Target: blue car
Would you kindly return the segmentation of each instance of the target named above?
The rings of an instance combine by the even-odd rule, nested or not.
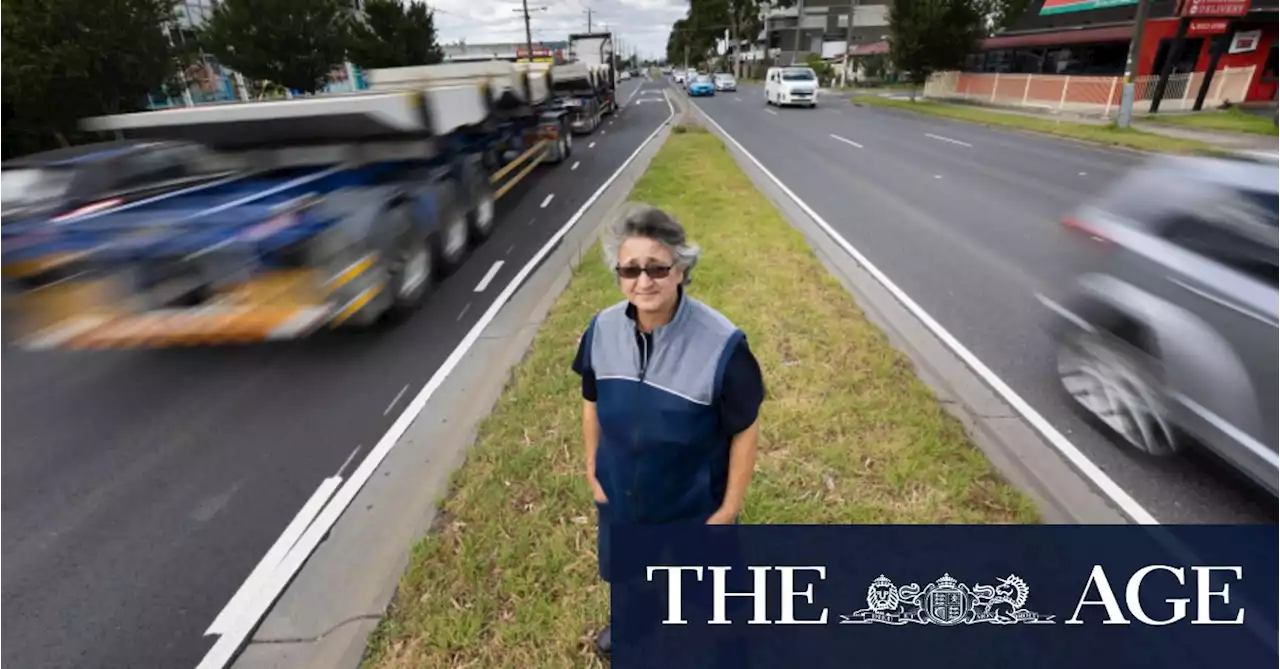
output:
[[[702,75],[697,75],[689,84],[688,89],[688,93],[691,97],[704,96],[715,96],[715,85],[710,75]]]

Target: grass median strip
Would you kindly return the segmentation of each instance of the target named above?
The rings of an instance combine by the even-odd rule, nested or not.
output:
[[[1223,111],[1210,111],[1186,114],[1177,114],[1155,115],[1142,118],[1143,122],[1205,130],[1275,136],[1280,135],[1280,131],[1271,116],[1253,114],[1237,108],[1233,108]]]
[[[747,333],[764,371],[769,395],[762,413],[760,459],[743,518],[745,523],[1029,523],[1037,520],[1031,503],[1002,480],[914,373],[908,360],[863,316],[852,299],[812,254],[804,240],[754,187],[717,138],[697,128],[671,135],[631,197],[670,211],[705,249],[690,293],[721,310]],[[591,633],[608,618],[608,592],[596,575],[594,512],[583,475],[578,378],[569,369],[579,336],[594,312],[620,299],[614,280],[595,252],[587,258],[547,318],[456,476],[434,531],[415,547],[394,603],[371,641],[365,666],[378,668],[475,667],[515,669],[596,666],[588,648]]]
[[[1154,152],[1184,154],[1217,154],[1222,152],[1212,145],[1198,141],[1164,136],[1132,129],[1123,129],[1110,125],[1079,123],[1038,118],[977,108],[969,105],[945,104],[923,100],[915,101],[868,96],[854,96],[851,101],[860,104],[898,109],[984,125],[1058,136],[1100,144]]]

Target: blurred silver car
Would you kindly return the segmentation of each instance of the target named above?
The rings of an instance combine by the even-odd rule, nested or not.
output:
[[[1054,315],[1052,329],[1058,341],[1057,372],[1062,386],[1080,410],[1118,442],[1150,455],[1170,455],[1191,444],[1203,445],[1274,495],[1277,491],[1277,370],[1278,332],[1277,231],[1280,165],[1274,155],[1234,159],[1161,157],[1133,171],[1096,202],[1081,208],[1063,221],[1091,251],[1096,265],[1078,278],[1061,299],[1039,296]]]

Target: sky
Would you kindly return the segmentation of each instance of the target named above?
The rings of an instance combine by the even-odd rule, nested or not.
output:
[[[563,41],[571,32],[585,32],[587,28],[587,9],[592,9],[592,29],[597,30],[608,29],[624,42],[624,48],[629,52],[633,47],[639,50],[641,58],[662,58],[665,54],[667,39],[672,23],[686,14],[688,0],[529,0],[533,41]],[[524,41],[525,35],[520,0],[428,0],[428,4],[436,10],[436,25],[441,43],[456,43],[460,38],[471,44]]]

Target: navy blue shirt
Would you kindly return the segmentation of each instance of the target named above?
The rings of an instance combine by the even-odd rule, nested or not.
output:
[[[737,344],[725,368],[721,393],[718,402],[721,430],[728,436],[736,435],[752,425],[757,420],[760,407],[765,397],[765,389],[761,372],[758,362],[749,348],[746,338],[742,337]],[[596,380],[593,371],[586,366],[585,361],[589,339],[583,336],[571,368],[582,377],[582,396],[586,401],[597,402]],[[652,335],[636,329],[636,344],[643,357],[644,351],[652,351]],[[634,320],[634,307],[629,305],[627,309],[628,315]]]

